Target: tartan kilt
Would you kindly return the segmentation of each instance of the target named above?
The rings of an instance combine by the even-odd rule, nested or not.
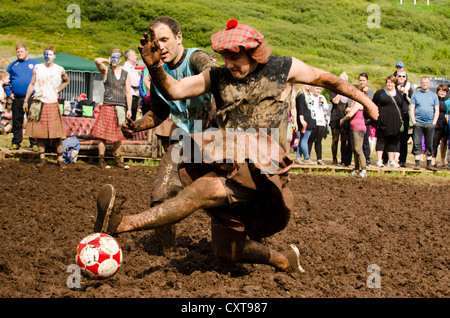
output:
[[[41,116],[39,121],[27,121],[25,134],[29,137],[34,138],[42,139],[46,139],[65,138],[66,136],[62,119],[60,111],[59,105],[56,101],[55,103],[43,103],[41,112]]]
[[[121,141],[125,139],[123,135],[121,130],[121,126],[117,126],[117,118],[114,106],[106,105],[102,105],[100,108],[100,112],[97,118],[93,128],[92,133],[94,136],[108,141],[115,142]]]

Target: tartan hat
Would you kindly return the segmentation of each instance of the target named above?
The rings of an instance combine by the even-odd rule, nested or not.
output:
[[[244,47],[245,50],[253,49],[259,46],[264,40],[264,36],[258,31],[252,27],[248,25],[243,24],[239,24],[237,20],[232,19],[227,22],[227,28],[220,31],[216,33],[211,36],[211,46],[214,51],[218,53],[222,52],[227,50],[235,52],[239,52],[239,47]]]

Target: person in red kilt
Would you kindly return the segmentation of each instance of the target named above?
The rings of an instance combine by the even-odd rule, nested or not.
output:
[[[95,58],[95,64],[103,76],[104,86],[105,90],[103,103],[100,108],[100,112],[97,118],[92,131],[93,135],[99,138],[98,148],[99,156],[99,165],[102,169],[106,168],[105,158],[106,144],[107,141],[113,142],[113,151],[115,166],[122,168],[128,168],[122,161],[121,154],[121,143],[125,138],[122,133],[121,128],[127,118],[131,118],[132,112],[132,93],[129,74],[119,66],[122,56],[122,52],[117,49],[113,49],[109,59],[103,58]],[[110,67],[105,66],[109,63]]]
[[[47,46],[44,50],[44,56],[45,62],[35,66],[30,84],[29,84],[24,102],[24,112],[28,114],[28,120],[26,126],[26,135],[32,138],[37,138],[40,160],[38,164],[39,167],[45,166],[47,162],[45,155],[45,139],[52,139],[57,151],[57,163],[59,167],[64,168],[62,145],[62,138],[66,137],[58,101],[58,95],[69,83],[69,79],[64,68],[54,63],[56,52],[54,46]],[[30,97],[34,97],[31,105],[27,105]]]

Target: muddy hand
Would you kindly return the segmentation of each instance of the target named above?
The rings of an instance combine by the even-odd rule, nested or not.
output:
[[[150,38],[148,33],[144,33],[140,41],[141,45],[137,48],[140,52],[143,61],[147,67],[151,67],[156,65],[160,62],[161,56],[161,50],[158,42],[155,38],[155,34],[152,26],[149,28]]]
[[[134,121],[127,117],[126,120],[126,122],[122,125],[121,129],[123,134],[125,138],[130,139],[131,139],[134,137],[135,133],[135,128]]]

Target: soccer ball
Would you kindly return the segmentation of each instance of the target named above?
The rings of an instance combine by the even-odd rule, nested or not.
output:
[[[119,269],[123,258],[121,247],[115,239],[109,235],[102,233],[94,233],[82,239],[78,246],[76,260],[77,265],[89,276],[98,279],[106,279],[112,277]]]

